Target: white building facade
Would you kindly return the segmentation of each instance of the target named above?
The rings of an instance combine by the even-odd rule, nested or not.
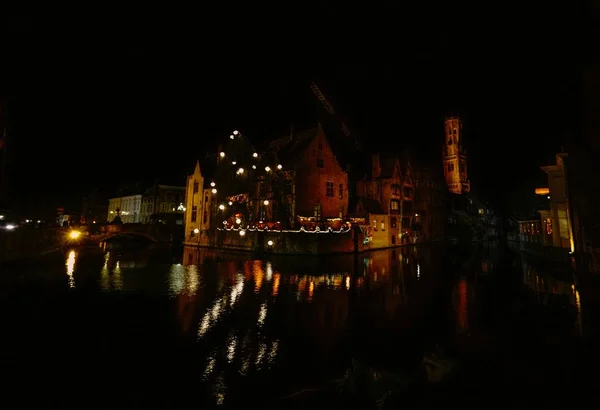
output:
[[[132,195],[109,199],[108,215],[107,222],[112,222],[117,215],[119,215],[123,223],[140,223],[140,218],[142,202],[142,197],[141,193],[136,195]]]

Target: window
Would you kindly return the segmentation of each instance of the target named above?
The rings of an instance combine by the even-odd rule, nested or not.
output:
[[[168,212],[168,204],[165,202],[161,202],[160,207],[160,211],[161,213],[166,212]]]
[[[318,158],[316,161],[316,164],[318,168],[324,168],[324,160],[322,158]]]
[[[323,146],[322,143],[318,143],[318,151],[322,151],[323,150]]]
[[[326,196],[329,197],[333,197],[334,195],[334,186],[333,182],[326,182]]]
[[[173,213],[176,209],[176,207],[175,203],[170,203],[169,206],[169,211],[173,211]]]
[[[412,213],[412,201],[403,201],[403,212],[406,213]]]
[[[457,130],[455,127],[453,130],[453,134],[456,135],[457,134]]]
[[[413,192],[411,187],[404,187],[403,192],[404,193],[404,197],[408,198],[412,197]]]
[[[197,206],[194,205],[192,208],[191,222],[196,222],[197,218]]]
[[[391,223],[391,228],[396,228],[397,226],[397,218],[395,217],[391,217],[390,221]]]
[[[314,217],[317,219],[315,220],[320,220],[321,218],[321,206],[320,204],[316,204],[314,207]]]
[[[449,172],[455,171],[454,170],[454,165],[455,164],[452,163],[448,164],[447,168]]]
[[[465,172],[465,164],[461,162],[460,164],[459,162],[459,170],[461,173]]]
[[[339,217],[340,219],[343,218],[344,214],[344,207],[342,206],[340,206],[339,211]]]
[[[395,195],[399,195],[400,193],[400,187],[396,185],[392,186],[392,194]]]
[[[344,195],[343,194],[343,186],[344,188],[343,184],[339,184],[338,188],[339,192],[339,199],[343,199]]]
[[[205,209],[203,217],[203,223],[206,224],[208,220],[208,211]]]
[[[485,214],[484,213],[484,209],[479,208],[481,209],[478,210],[478,214],[481,215]]]
[[[450,139],[452,138],[448,139],[448,146],[451,146],[452,144],[452,139]]]
[[[385,222],[381,222],[381,230],[384,231],[385,231]]]
[[[399,211],[399,201],[395,200],[391,200],[390,203],[390,210],[393,211]]]
[[[377,231],[377,221],[375,220],[373,220],[373,230],[376,231]]]

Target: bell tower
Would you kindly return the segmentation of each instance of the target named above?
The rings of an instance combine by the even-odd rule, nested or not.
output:
[[[466,159],[466,155],[463,149],[462,138],[462,123],[459,117],[446,117],[444,131],[445,139],[443,153],[443,162],[445,179],[450,192],[454,194],[460,194],[470,192],[470,183],[468,179]]]

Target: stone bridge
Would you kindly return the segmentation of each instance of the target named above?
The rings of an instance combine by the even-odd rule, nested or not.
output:
[[[106,225],[106,231],[101,234],[101,241],[105,241],[118,238],[119,237],[130,237],[134,236],[141,237],[151,240],[152,242],[169,243],[175,243],[183,241],[183,227],[175,225],[151,224],[124,224],[122,225]]]

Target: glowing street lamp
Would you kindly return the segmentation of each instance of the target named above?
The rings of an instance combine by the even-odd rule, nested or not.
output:
[[[222,203],[220,206],[219,204],[219,208],[222,212],[225,208],[225,207]]]
[[[270,205],[269,204],[269,200],[264,200],[263,204],[266,206]]]
[[[239,135],[239,131],[235,130],[233,132],[234,137],[235,136]]]
[[[235,223],[239,225],[240,223],[241,225],[241,221],[242,222],[240,218],[236,218]]]
[[[213,188],[212,191],[213,194],[216,194],[217,193],[217,189],[215,188]]]
[[[219,154],[221,158],[224,158],[225,156],[225,152],[220,152]]]

